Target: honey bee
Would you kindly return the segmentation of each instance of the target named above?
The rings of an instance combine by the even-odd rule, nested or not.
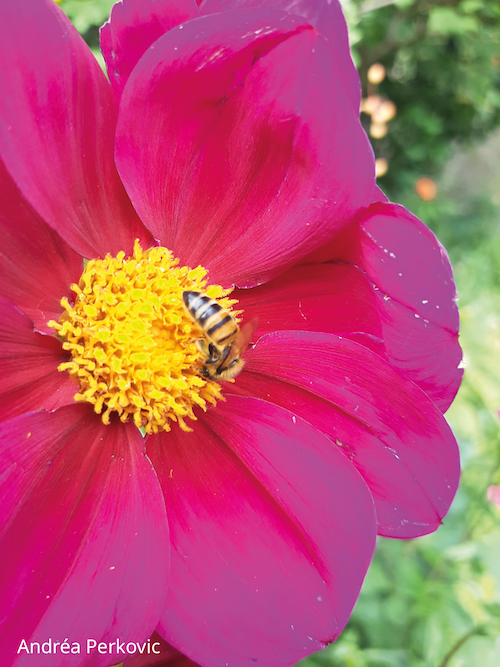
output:
[[[202,356],[200,374],[206,377],[217,380],[227,380],[233,378],[240,373],[245,363],[241,356],[249,344],[258,324],[258,318],[255,318],[240,328],[234,317],[215,300],[198,291],[183,291],[182,296],[185,308],[192,320],[200,329],[206,338],[201,338],[196,341],[196,345]]]

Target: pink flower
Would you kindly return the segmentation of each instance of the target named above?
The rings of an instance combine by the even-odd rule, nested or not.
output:
[[[487,490],[487,500],[493,505],[500,508],[500,486],[496,485],[490,485]]]
[[[458,447],[442,415],[460,384],[457,307],[452,273],[445,251],[424,224],[384,198],[375,186],[373,156],[358,120],[359,82],[349,57],[345,25],[337,2],[207,0],[200,8],[188,1],[128,0],[116,6],[101,35],[111,86],[81,38],[52,0],[18,0],[0,6],[0,167],[2,246],[0,253],[1,487],[2,494],[0,652],[3,665],[32,665],[38,646],[51,639],[50,652],[36,657],[36,665],[108,665],[121,662],[156,630],[174,648],[201,665],[234,664],[289,665],[334,640],[347,622],[372,556],[376,534],[409,538],[436,530],[451,503],[459,477]],[[205,291],[246,320],[259,316],[258,342],[245,353],[246,366],[233,382],[218,383],[200,374],[199,327],[182,306],[183,290]]]

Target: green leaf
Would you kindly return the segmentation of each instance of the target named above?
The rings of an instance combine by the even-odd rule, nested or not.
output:
[[[461,35],[469,31],[473,32],[478,30],[479,26],[478,20],[473,16],[465,16],[459,13],[454,9],[450,7],[433,7],[429,13],[428,29],[430,33],[445,35]]]

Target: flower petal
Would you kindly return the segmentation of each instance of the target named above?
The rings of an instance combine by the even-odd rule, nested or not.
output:
[[[147,451],[158,474],[168,506],[172,548],[171,580],[166,606],[157,631],[184,654],[208,667],[224,664],[246,664],[250,661],[271,667],[287,666],[335,639],[342,630],[354,605],[374,548],[375,523],[371,496],[354,467],[323,435],[295,415],[263,401],[227,396],[227,401],[204,414],[191,434],[173,430],[148,443]]]
[[[392,365],[399,369],[425,392],[443,413],[449,408],[459,388],[464,373],[461,367],[462,353],[458,340],[458,332],[451,331],[432,322],[395,300],[379,292],[377,294],[384,341],[388,358]]]
[[[446,251],[429,228],[401,206],[378,201],[362,212],[345,232],[338,235],[336,239],[308,257],[306,261],[345,261],[353,263],[364,272],[377,292],[379,313],[387,354],[390,361],[428,394],[443,412],[449,407],[459,387],[463,372],[460,368],[461,350],[458,341],[459,318],[452,270]]]
[[[0,604],[2,661],[9,665],[23,638],[27,642],[65,641],[78,642],[82,648],[81,655],[72,657],[71,665],[90,664],[86,649],[89,637],[101,641],[146,641],[156,625],[166,595],[169,551],[166,511],[158,483],[150,464],[144,455],[144,441],[136,428],[117,423],[105,427],[88,405],[72,405],[50,413],[33,413],[2,423],[0,429],[2,456],[0,461],[1,491],[1,539]],[[68,665],[68,655],[52,654],[35,658],[38,665]],[[98,656],[94,650],[91,665],[108,665],[117,651]],[[17,656],[16,667],[33,665],[33,656],[22,652]]]
[[[113,6],[109,21],[100,29],[100,45],[107,67],[109,79],[116,96],[119,97],[132,70],[145,51],[163,34],[175,26],[200,15],[200,13],[194,0],[122,0]]]
[[[302,330],[332,333],[347,337],[369,347],[380,354],[385,354],[380,321],[372,286],[359,270],[349,264],[325,264],[321,265],[300,265],[292,268],[269,282],[249,290],[237,289],[230,295],[239,300],[238,307],[244,309],[245,319],[259,318],[257,335],[283,330]]]
[[[197,663],[194,663],[170,645],[156,632],[154,632],[149,643],[153,647],[150,654],[142,654],[138,653],[123,663],[123,667],[156,667],[197,667]]]
[[[206,0],[200,4],[201,14],[207,14],[247,7],[264,7],[268,9],[277,9],[303,17],[323,35],[328,41],[338,65],[338,70],[355,111],[359,113],[361,98],[361,86],[359,76],[350,56],[350,52],[347,27],[339,0]]]
[[[0,160],[0,191],[2,198],[2,205],[0,209],[0,227],[2,231],[2,243],[0,249],[0,294],[13,303],[30,317],[40,331],[54,333],[46,325],[50,319],[58,319],[62,311],[60,301],[63,296],[69,296],[69,285],[79,280],[83,267],[82,258],[71,250],[55,231],[48,227],[24,199]]]
[[[0,156],[23,195],[40,216],[78,252],[87,258],[121,250],[131,253],[135,237],[147,244],[152,241],[133,209],[117,174],[113,158],[116,113],[109,84],[91,52],[65,15],[52,0],[19,0],[0,4],[0,55],[2,66],[0,73]]]
[[[271,10],[248,9],[202,17],[169,31],[144,55],[130,76],[122,96],[117,132],[116,157],[119,170],[133,203],[147,226],[186,266],[201,264],[210,270],[210,280],[225,285],[251,286],[268,279],[332,236],[358,208],[371,201],[374,187],[373,157],[368,141],[350,105],[345,105],[345,91],[339,77],[326,87],[323,80],[332,64],[326,41],[302,20]]]
[[[58,365],[67,360],[67,353],[63,352],[60,341],[53,337],[34,332],[32,322],[11,304],[0,297],[0,375],[2,382],[0,393],[0,422],[30,411],[42,409],[51,410],[74,402],[73,398],[77,388],[66,373],[62,373],[57,370]]]
[[[329,436],[330,440],[352,461],[364,478],[375,498],[380,535],[408,538],[429,533],[436,529],[447,512],[457,489],[459,477],[459,455],[455,439],[443,416],[423,392],[379,356],[357,343],[328,334],[283,331],[261,337],[255,348],[247,350],[245,370],[230,389],[236,392],[263,398],[294,411]]]

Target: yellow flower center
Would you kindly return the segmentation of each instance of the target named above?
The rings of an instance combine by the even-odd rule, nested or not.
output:
[[[125,259],[125,253],[89,261],[78,283],[70,286],[76,297],[72,306],[65,297],[61,301],[64,311],[59,321],[49,323],[63,341],[63,348],[71,352],[72,360],[58,366],[59,371],[66,371],[81,386],[74,400],[90,402],[105,424],[109,424],[111,412],[117,412],[122,422],[133,420],[136,426],[151,434],[170,429],[172,422],[177,422],[183,430],[191,431],[184,419],[196,419],[193,409],[196,404],[206,411],[207,405],[222,398],[220,384],[200,375],[196,369],[200,355],[195,341],[204,335],[183,307],[182,292],[190,290],[203,292],[229,310],[236,301],[225,297],[231,292],[217,285],[207,285],[205,268],[199,266],[194,269],[182,266],[167,248],[155,247],[144,251],[136,240],[132,257]]]

